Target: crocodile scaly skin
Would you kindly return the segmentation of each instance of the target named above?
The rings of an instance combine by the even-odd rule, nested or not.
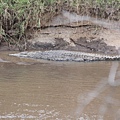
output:
[[[41,59],[55,61],[74,61],[78,62],[91,61],[105,61],[116,60],[120,60],[120,55],[116,55],[112,56],[108,55],[104,55],[91,53],[79,52],[74,51],[58,50],[51,50],[49,51],[45,51],[41,52],[43,51],[27,52],[23,52],[15,54],[11,54],[9,55],[20,57],[30,58],[37,59]]]

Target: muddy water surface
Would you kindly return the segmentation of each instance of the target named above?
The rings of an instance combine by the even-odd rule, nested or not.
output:
[[[29,60],[18,59],[13,57],[5,57],[5,52],[1,57],[5,59],[14,61],[9,63],[7,62],[1,62],[0,65],[0,120],[114,120],[114,119],[119,120],[120,110],[120,103],[119,105],[120,97],[120,87],[110,87],[108,84],[105,89],[105,90],[94,99],[85,106],[85,101],[89,99],[88,95],[95,89],[104,84],[107,80],[106,78],[101,84],[100,81],[107,77],[108,77],[110,68],[111,66],[111,62],[100,62],[82,63],[50,62],[46,62],[40,61],[35,63],[35,61]],[[78,119],[77,116],[79,113],[80,107],[83,107],[81,114]],[[33,63],[31,64],[19,64],[15,61],[20,61],[20,63]],[[105,118],[104,116],[105,113]]]

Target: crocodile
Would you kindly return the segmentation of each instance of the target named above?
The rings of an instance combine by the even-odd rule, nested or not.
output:
[[[53,61],[69,61],[82,62],[89,61],[87,62],[92,61],[109,61],[120,60],[120,55],[113,55],[115,56],[109,55],[105,55],[92,53],[88,53],[75,51],[59,50],[50,50],[48,51],[37,51],[31,52],[25,51],[27,52],[22,52],[14,54],[10,54],[10,56],[22,57],[26,58],[41,59]]]

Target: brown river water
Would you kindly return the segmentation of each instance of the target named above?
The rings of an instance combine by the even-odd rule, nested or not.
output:
[[[58,62],[38,61],[26,59],[11,57],[7,56],[9,52],[1,52],[0,55],[1,59],[7,61],[1,61],[0,64],[0,120],[120,120],[120,86],[115,87],[108,84],[107,80],[112,63],[113,62],[92,62],[88,63],[62,62]],[[119,79],[120,75],[119,74],[120,68],[118,67],[116,79]],[[6,62],[10,60],[12,62]]]

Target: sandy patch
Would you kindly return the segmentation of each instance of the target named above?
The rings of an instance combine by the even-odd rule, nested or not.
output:
[[[119,31],[111,30],[105,29],[107,30],[101,31],[100,32],[100,36],[99,34],[100,38],[104,38],[104,42],[109,45],[111,46],[115,46],[117,50],[120,46],[120,32]]]

